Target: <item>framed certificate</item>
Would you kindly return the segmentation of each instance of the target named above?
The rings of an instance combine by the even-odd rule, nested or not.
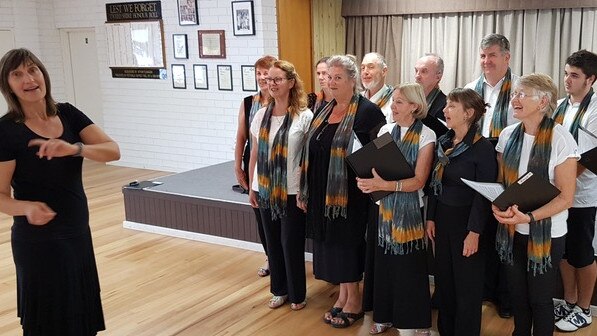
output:
[[[231,91],[233,90],[232,79],[232,66],[230,65],[217,65],[218,85],[218,89],[224,91]]]
[[[255,67],[252,65],[241,65],[242,86],[242,90],[245,91],[257,91],[257,85],[255,71]]]
[[[199,58],[226,58],[225,43],[225,30],[198,30],[199,50]]]
[[[181,64],[171,64],[172,74],[173,88],[178,89],[186,89],[186,80],[185,65]]]
[[[187,59],[188,57],[187,35],[185,34],[173,34],[173,40],[174,58],[177,59]]]
[[[195,89],[207,90],[208,88],[208,78],[207,65],[203,64],[194,64],[193,67],[194,79]]]

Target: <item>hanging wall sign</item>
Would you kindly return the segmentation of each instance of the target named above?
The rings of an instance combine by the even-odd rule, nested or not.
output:
[[[110,3],[106,3],[106,8],[107,22],[128,21],[157,20],[162,18],[161,9],[161,1],[145,1],[143,2]]]

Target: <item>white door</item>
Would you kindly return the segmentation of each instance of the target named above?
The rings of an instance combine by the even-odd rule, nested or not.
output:
[[[0,30],[0,58],[8,51],[14,48],[14,36],[12,31],[4,30]],[[0,94],[0,116],[3,115],[7,112],[7,105],[3,95]]]
[[[65,32],[66,40],[65,65],[67,96],[71,103],[86,114],[91,120],[99,126],[103,128],[103,113],[97,57],[97,50],[94,30],[71,30]]]

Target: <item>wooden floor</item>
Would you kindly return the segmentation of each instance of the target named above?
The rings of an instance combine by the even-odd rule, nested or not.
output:
[[[102,296],[107,328],[100,336],[149,336],[268,335],[367,335],[371,320],[370,314],[348,330],[335,330],[321,321],[322,313],[333,304],[337,288],[313,279],[311,264],[307,262],[308,304],[304,311],[292,312],[288,305],[272,311],[265,306],[269,297],[269,279],[256,277],[256,270],[265,257],[260,253],[123,229],[124,211],[121,186],[133,180],[143,180],[165,175],[160,172],[109,166],[86,162],[84,179],[90,207],[92,232],[102,288]],[[0,335],[20,335],[20,326],[16,314],[15,273],[10,244],[10,227],[13,220],[0,214]],[[498,317],[491,305],[484,306],[482,336],[512,335],[512,319],[505,320]],[[597,335],[597,327],[593,326],[569,335]],[[394,330],[383,335],[398,335],[398,331]]]

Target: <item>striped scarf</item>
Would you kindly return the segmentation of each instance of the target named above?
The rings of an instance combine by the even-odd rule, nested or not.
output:
[[[441,91],[439,88],[440,87],[436,87],[427,95],[426,100],[428,106],[431,107],[433,103]]]
[[[347,170],[345,160],[349,145],[352,139],[354,121],[360,98],[359,93],[352,96],[346,115],[343,118],[338,127],[333,138],[330,151],[331,152],[328,170],[325,203],[325,215],[328,219],[332,220],[340,216],[347,218],[348,185],[347,180]],[[307,204],[308,196],[308,176],[307,176],[309,161],[309,144],[315,133],[321,132],[320,127],[328,118],[336,104],[336,100],[332,100],[314,118],[306,138],[305,145],[303,149],[301,168],[300,199]]]
[[[551,248],[551,218],[547,218],[531,224],[527,250],[528,258],[527,271],[533,270],[533,275],[544,273],[551,264],[550,252]],[[549,181],[548,168],[552,148],[551,146],[553,130],[555,123],[551,118],[545,116],[541,122],[530,155],[527,170]],[[521,122],[513,132],[505,147],[498,179],[507,187],[518,179],[518,171],[524,136],[524,126]],[[515,231],[515,225],[509,225],[499,224],[496,236],[496,248],[501,260],[509,264],[513,264],[513,239]]]
[[[477,130],[478,126],[475,124],[470,127],[462,142],[453,147],[453,139],[455,135],[455,131],[451,129],[446,133],[438,138],[438,145],[436,151],[436,157],[430,185],[435,195],[438,196],[442,193],[442,180],[445,167],[449,164],[450,160],[458,156],[466,151],[482,137]],[[449,148],[446,150],[443,148]]]
[[[375,103],[380,109],[384,107],[386,104],[391,98],[394,91],[394,89],[392,86],[386,85],[386,89],[376,103]],[[365,98],[369,93],[369,89],[365,90],[364,94]]]
[[[418,190],[412,192],[395,192],[383,198],[380,203],[379,212],[378,243],[380,247],[385,247],[385,253],[389,252],[395,255],[403,255],[408,254],[414,250],[425,249],[425,231],[420,209]],[[406,133],[403,140],[400,140],[401,136],[401,128],[397,123],[392,130],[392,136],[394,140],[410,165],[415,168],[419,150],[419,142],[423,123],[417,119],[409,128]]]
[[[511,84],[511,70],[508,68],[501,87],[497,100],[496,105],[494,108],[489,132],[489,137],[498,137],[501,132],[507,125],[507,118],[510,100]],[[475,91],[480,94],[480,96],[484,98],[484,88],[485,78],[483,73],[476,83]]]
[[[316,113],[323,104],[324,102],[325,104],[324,97],[324,92],[322,89],[316,96],[316,100],[313,109],[312,113]]]
[[[271,101],[266,110],[260,127],[258,139],[258,153],[257,164],[259,195],[259,206],[266,209],[271,208],[271,215],[273,220],[283,217],[286,213],[287,191],[287,169],[288,135],[292,117],[288,111],[281,126],[273,140],[271,153],[269,153],[269,134],[271,125],[272,113],[275,103]]]
[[[253,98],[251,108],[249,114],[249,125],[251,124],[254,117],[257,111],[262,107],[261,102],[261,92],[259,92],[253,96]]]
[[[588,108],[590,102],[593,94],[593,88],[590,88],[589,92],[583,99],[574,118],[569,130],[573,136],[577,143],[578,141],[578,130],[583,117]],[[570,96],[567,96],[561,104],[557,108],[553,116],[556,123],[563,124],[565,114],[569,104]]]

